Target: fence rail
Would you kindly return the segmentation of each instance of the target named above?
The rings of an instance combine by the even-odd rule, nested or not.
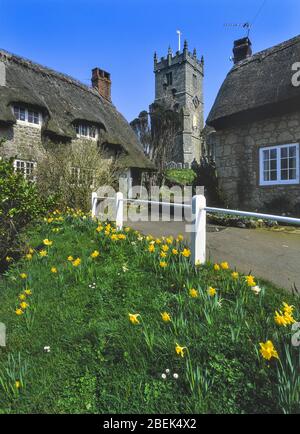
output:
[[[276,221],[289,224],[300,225],[300,219],[274,215],[219,208],[206,207],[206,199],[204,195],[197,195],[192,198],[191,204],[184,204],[167,202],[153,201],[138,199],[132,199],[124,198],[123,193],[118,192],[115,197],[98,197],[96,193],[92,193],[92,217],[96,217],[97,204],[98,200],[106,200],[115,201],[116,208],[115,219],[117,229],[122,231],[124,220],[124,203],[135,203],[156,205],[181,207],[182,208],[191,209],[192,213],[191,249],[191,260],[194,265],[205,263],[206,259],[206,212],[213,213],[256,218],[265,220]]]

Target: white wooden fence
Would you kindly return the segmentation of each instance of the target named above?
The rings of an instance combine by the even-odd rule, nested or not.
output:
[[[154,201],[135,199],[127,199],[123,197],[123,193],[118,192],[115,197],[98,197],[96,193],[92,193],[92,217],[96,217],[97,204],[98,200],[114,200],[116,207],[115,220],[117,229],[122,231],[124,220],[124,203],[149,204],[165,206],[171,206],[184,208],[188,208],[192,210],[192,216],[191,247],[191,259],[193,264],[200,264],[205,263],[206,259],[206,212],[256,218],[273,221],[296,225],[300,225],[300,219],[273,215],[226,209],[206,207],[206,199],[204,195],[197,195],[192,198],[191,204],[185,204]]]

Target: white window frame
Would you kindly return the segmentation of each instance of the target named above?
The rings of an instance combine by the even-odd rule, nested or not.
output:
[[[72,186],[78,186],[78,187],[82,186],[81,179],[81,167],[71,166],[70,171],[71,169],[71,176],[74,177],[74,182],[71,183]],[[92,169],[83,169],[91,172],[91,181],[92,183],[90,185],[91,188],[94,187],[95,181],[95,177],[94,170]],[[82,176],[86,176],[85,172]]]
[[[24,110],[25,114],[25,120],[21,120],[16,117],[17,123],[22,125],[26,125],[37,128],[41,128],[43,117],[41,113],[36,110],[30,109],[27,108],[21,105],[17,105],[17,104],[13,106],[13,112],[15,116],[15,109],[20,109]],[[34,113],[38,114],[38,123],[30,122],[29,119],[29,114],[30,112],[34,112]]]
[[[37,178],[33,175],[35,170],[37,166],[37,163],[34,161],[29,160],[15,159],[13,163],[14,170],[16,171],[16,172],[20,170],[22,172],[25,179],[29,179],[35,181],[36,179]],[[27,174],[27,165],[30,165],[28,164],[32,165],[32,172],[29,174]],[[24,168],[20,169],[18,166],[18,164],[24,165]]]
[[[77,138],[96,141],[98,140],[98,127],[92,125],[82,124],[77,124],[75,128],[76,130],[76,132]],[[95,130],[95,137],[91,136],[90,133],[90,132],[93,127]],[[85,129],[87,129],[87,135],[82,134],[82,130]],[[79,132],[78,134],[77,130],[78,128]]]
[[[265,147],[260,148],[259,153],[259,159],[260,181],[260,186],[285,185],[292,185],[299,184],[300,180],[299,175],[299,143],[291,143],[293,144],[288,144]],[[296,178],[291,180],[281,180],[281,148],[290,148],[292,147],[296,147]],[[264,162],[263,155],[264,151],[270,150],[275,150],[276,148],[277,154],[277,165],[276,169],[277,175],[277,180],[265,181],[264,178]]]

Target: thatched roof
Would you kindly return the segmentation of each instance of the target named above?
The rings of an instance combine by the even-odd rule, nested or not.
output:
[[[292,39],[273,47],[253,55],[245,60],[242,60],[233,67],[227,76],[218,94],[207,120],[207,124],[217,129],[226,127],[236,122],[249,121],[261,117],[279,114],[299,108],[300,98],[300,87],[294,87],[292,84],[292,76],[296,73],[292,71],[292,65],[297,62],[300,62],[300,35]]]
[[[101,142],[113,145],[122,146],[126,153],[121,162],[122,166],[146,169],[153,169],[152,163],[145,157],[136,135],[126,120],[116,109],[111,102],[100,96],[97,90],[89,87],[71,77],[57,72],[0,49],[0,65],[2,62],[2,76],[3,74],[3,63],[5,66],[6,86],[0,86],[0,122],[15,124],[16,120],[11,108],[12,103],[20,103],[27,104],[40,109],[43,113],[45,118],[43,129],[45,133],[63,138],[75,138],[74,121],[84,121],[99,125],[101,129]]]

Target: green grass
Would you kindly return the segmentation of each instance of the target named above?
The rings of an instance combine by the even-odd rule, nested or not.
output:
[[[159,268],[159,245],[154,253],[148,253],[149,241],[133,231],[126,233],[126,240],[113,241],[104,232],[96,233],[96,223],[88,219],[69,216],[65,220],[38,223],[26,233],[27,246],[35,249],[32,260],[23,259],[12,265],[0,281],[0,321],[7,325],[7,347],[0,349],[0,412],[7,413],[250,413],[299,412],[300,385],[297,375],[300,365],[299,349],[291,346],[292,327],[281,328],[274,323],[274,314],[285,301],[295,306],[294,317],[299,320],[300,300],[266,284],[258,296],[247,286],[242,276],[235,282],[231,276],[231,271],[214,271],[212,263],[192,269],[187,258],[167,253],[168,268]],[[259,352],[259,343],[272,340],[281,360],[264,361]],[[33,294],[26,297],[29,307],[19,316],[14,312],[19,304],[18,295],[29,287]],[[139,314],[140,323],[135,325],[129,321],[128,313]],[[66,259],[70,255],[83,261],[76,268]],[[186,348],[183,358],[175,352],[176,343]],[[165,311],[170,314],[172,321],[164,324],[160,315]],[[209,297],[206,290],[210,286],[217,288],[217,296]],[[191,288],[198,290],[199,298],[192,298],[188,293]],[[42,247],[45,238],[54,241],[51,247]],[[48,257],[39,257],[39,250],[47,248]],[[100,257],[93,259],[89,256],[95,250],[99,250]],[[167,368],[170,372],[165,380],[161,377]],[[28,279],[20,279],[20,273],[27,273]],[[180,252],[184,244],[174,242]],[[51,267],[57,267],[58,273],[51,273]],[[44,351],[44,346],[50,346],[50,353]],[[20,387],[16,388],[16,381],[20,381]]]

